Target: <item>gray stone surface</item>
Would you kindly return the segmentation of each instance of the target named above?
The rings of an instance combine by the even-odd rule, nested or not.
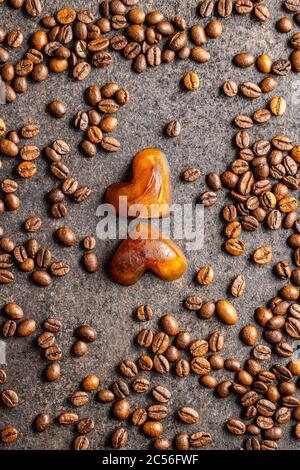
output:
[[[167,285],[150,274],[145,275],[139,283],[130,287],[119,287],[106,276],[105,265],[118,243],[114,241],[98,241],[97,252],[101,261],[100,273],[89,276],[79,266],[81,252],[78,246],[67,250],[59,247],[53,237],[54,230],[65,223],[75,228],[79,239],[95,231],[98,220],[95,213],[107,185],[122,179],[128,170],[131,158],[139,150],[148,146],[157,146],[166,153],[171,168],[174,202],[191,203],[205,188],[204,176],[194,184],[184,184],[179,177],[181,170],[188,165],[198,166],[204,174],[212,170],[221,172],[234,156],[232,119],[241,112],[250,113],[268,103],[269,95],[252,103],[241,97],[225,99],[219,89],[225,79],[231,78],[240,82],[250,78],[258,82],[263,76],[254,68],[242,71],[231,65],[233,54],[246,50],[256,53],[268,52],[273,59],[288,56],[287,37],[274,30],[275,19],[279,17],[281,1],[270,2],[273,20],[263,26],[252,18],[234,16],[224,21],[224,33],[219,41],[209,41],[207,46],[213,61],[204,65],[182,62],[150,70],[142,75],[133,74],[127,61],[115,54],[113,66],[103,70],[95,70],[84,83],[75,82],[66,75],[50,77],[46,83],[33,86],[13,104],[0,107],[0,114],[5,117],[9,129],[18,128],[29,121],[39,121],[42,130],[35,142],[42,148],[58,137],[65,139],[72,146],[72,152],[65,160],[74,175],[93,188],[93,196],[87,203],[79,206],[70,203],[68,216],[65,221],[56,221],[47,217],[45,194],[56,182],[49,172],[43,157],[38,161],[38,175],[30,181],[20,181],[21,209],[16,213],[1,215],[0,223],[17,242],[26,241],[27,235],[19,229],[26,217],[38,213],[45,221],[37,237],[40,244],[50,246],[55,257],[69,261],[73,273],[44,290],[33,286],[25,274],[16,272],[16,284],[0,288],[1,305],[9,301],[15,301],[24,307],[27,315],[36,319],[39,324],[51,314],[63,319],[64,327],[57,339],[63,348],[62,379],[54,384],[47,384],[41,379],[45,363],[33,339],[7,339],[9,387],[15,388],[20,397],[20,407],[9,412],[0,406],[1,426],[16,425],[22,436],[9,448],[22,449],[62,449],[70,447],[74,434],[72,429],[53,425],[46,434],[36,435],[31,428],[32,419],[40,412],[47,411],[54,417],[70,407],[67,399],[87,373],[97,373],[101,379],[101,386],[108,387],[117,376],[116,365],[124,358],[137,358],[141,352],[134,344],[134,337],[144,326],[133,320],[133,311],[138,304],[147,303],[153,306],[155,315],[150,327],[157,328],[158,317],[167,312],[175,313],[182,326],[190,331],[193,338],[204,338],[217,327],[225,334],[224,356],[245,359],[250,351],[237,339],[241,326],[252,321],[255,307],[265,303],[282,284],[271,273],[271,266],[256,268],[249,261],[249,254],[263,243],[273,247],[274,261],[291,256],[286,244],[286,232],[271,232],[261,228],[256,234],[242,234],[247,247],[247,255],[235,260],[222,251],[222,223],[219,216],[224,196],[222,191],[219,204],[205,212],[205,245],[200,251],[187,253],[189,268],[183,279]],[[233,399],[217,400],[212,393],[200,387],[196,376],[180,379],[152,374],[151,385],[164,384],[173,391],[169,417],[164,423],[166,436],[171,437],[179,431],[207,430],[213,434],[213,449],[235,449],[241,446],[241,439],[230,436],[222,429],[225,419],[239,416],[239,408]],[[88,160],[76,149],[81,137],[69,124],[76,111],[86,109],[82,91],[92,82],[101,85],[114,80],[128,88],[131,95],[131,103],[119,112],[119,126],[116,135],[122,143],[120,153],[109,155],[100,153],[92,160]],[[225,327],[215,320],[204,322],[182,307],[182,301],[187,294],[198,293],[205,299],[224,298],[231,279],[240,272],[247,277],[247,288],[244,296],[234,302],[240,316],[240,322],[233,327]],[[298,77],[294,75],[279,80],[278,92],[287,98],[288,110],[284,118],[273,118],[268,125],[251,129],[251,140],[263,137],[269,138],[283,131],[298,139],[299,108],[293,102]],[[117,424],[109,416],[109,406],[100,405],[92,397],[90,405],[79,411],[80,418],[93,415],[96,421],[96,430],[90,437],[92,449],[103,449],[107,444],[107,437]],[[89,349],[88,355],[80,360],[69,355],[74,328],[87,321],[98,330],[98,340]],[[168,16],[183,14],[190,25],[198,19],[195,14],[196,1],[154,1],[144,2],[147,10],[161,8]],[[27,35],[38,28],[38,22],[0,5],[0,24],[9,30],[18,27]],[[189,427],[173,419],[177,407],[184,404],[193,405],[201,415],[201,424]],[[215,269],[215,282],[208,288],[199,288],[193,279],[198,266],[209,262]],[[180,86],[180,78],[191,69],[195,69],[201,78],[201,90],[197,93],[185,93]],[[45,109],[46,104],[55,98],[63,99],[69,107],[66,117],[58,121],[50,118]],[[166,139],[161,130],[170,119],[178,119],[182,124],[182,133],[178,139]],[[149,441],[136,429],[130,426],[129,448],[138,449],[149,446]],[[286,427],[282,448],[297,448],[297,443],[290,435],[290,428]],[[133,408],[151,401],[149,397],[131,394],[130,400]],[[43,13],[50,14],[66,2],[47,2]],[[11,173],[14,163],[5,159],[1,179]],[[83,4],[97,12],[98,2],[88,0]],[[80,0],[69,0],[68,5],[83,7]],[[218,379],[232,376],[228,373],[217,372]]]

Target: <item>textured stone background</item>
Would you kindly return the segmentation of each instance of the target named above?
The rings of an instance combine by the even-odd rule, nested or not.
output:
[[[105,70],[95,70],[85,83],[75,82],[66,76],[51,76],[46,83],[32,86],[29,93],[19,97],[16,103],[0,107],[0,114],[6,118],[9,129],[18,128],[29,121],[38,121],[42,127],[36,143],[42,148],[58,137],[65,139],[72,147],[72,153],[65,160],[76,177],[93,188],[93,197],[85,204],[77,206],[70,203],[67,220],[56,221],[47,217],[45,194],[56,182],[47,169],[47,163],[41,158],[38,165],[38,175],[30,181],[20,183],[22,209],[15,213],[2,215],[0,221],[7,233],[21,243],[28,236],[20,230],[22,222],[30,215],[39,214],[45,222],[37,237],[41,245],[50,246],[55,257],[69,261],[73,272],[47,289],[34,287],[24,274],[17,272],[15,284],[0,289],[1,305],[12,300],[23,306],[28,316],[32,316],[40,323],[51,314],[63,319],[64,327],[57,340],[63,347],[65,359],[62,364],[62,379],[54,384],[43,383],[42,374],[45,363],[35,345],[35,340],[13,338],[7,341],[9,387],[16,389],[20,397],[20,406],[11,412],[0,408],[1,426],[14,425],[21,431],[21,438],[9,448],[24,449],[68,449],[74,436],[71,429],[53,425],[46,434],[36,435],[30,427],[36,414],[46,410],[54,417],[69,407],[67,398],[87,373],[97,373],[101,379],[101,386],[108,387],[117,375],[115,367],[124,358],[137,358],[141,351],[134,346],[133,339],[142,327],[133,318],[133,311],[138,304],[147,303],[153,306],[156,314],[150,326],[156,329],[159,316],[167,312],[175,313],[183,328],[189,329],[193,338],[204,338],[217,327],[223,331],[226,341],[223,353],[225,357],[235,356],[242,360],[247,357],[248,351],[237,338],[241,326],[252,321],[254,307],[265,304],[281,284],[272,274],[270,266],[255,268],[249,261],[249,253],[262,244],[272,245],[275,260],[291,257],[285,241],[287,234],[282,231],[274,233],[261,229],[255,235],[243,234],[242,239],[247,243],[247,255],[235,260],[222,251],[222,223],[219,217],[223,196],[215,207],[205,212],[205,245],[201,251],[187,253],[189,268],[183,279],[171,284],[165,284],[149,274],[133,287],[119,287],[106,276],[104,266],[117,245],[114,241],[98,243],[97,252],[101,260],[101,270],[93,276],[85,274],[79,265],[80,251],[78,247],[63,249],[53,241],[53,230],[66,223],[76,230],[79,239],[95,231],[97,222],[95,213],[107,185],[122,179],[128,170],[131,157],[143,147],[157,146],[166,153],[171,167],[174,201],[184,203],[192,202],[205,188],[204,178],[193,184],[185,184],[179,180],[180,170],[189,165],[200,167],[203,174],[213,170],[221,172],[231,160],[235,152],[232,142],[234,131],[230,121],[240,112],[251,113],[268,102],[268,95],[252,103],[243,98],[225,99],[219,90],[224,80],[230,78],[240,81],[252,79],[258,82],[262,77],[255,67],[242,71],[231,65],[232,55],[245,50],[260,54],[267,51],[273,59],[288,55],[287,36],[274,31],[274,22],[282,13],[280,0],[270,2],[273,20],[263,26],[252,18],[234,16],[224,21],[224,32],[220,40],[207,42],[213,60],[207,65],[196,65],[191,62],[177,62],[171,66],[163,65],[142,75],[132,74],[129,63],[115,54],[113,65]],[[196,376],[180,379],[152,374],[151,385],[164,384],[173,390],[170,416],[165,422],[165,435],[169,437],[182,430],[209,430],[213,436],[215,449],[237,449],[242,441],[229,435],[223,430],[224,419],[238,416],[239,410],[234,399],[216,400],[212,393],[200,387]],[[122,143],[120,153],[110,155],[100,153],[92,160],[85,159],[76,148],[81,136],[69,124],[76,111],[86,109],[82,93],[89,84],[96,83],[101,86],[108,81],[116,81],[129,89],[132,102],[118,114],[119,126],[116,135]],[[234,303],[240,314],[240,322],[233,327],[225,327],[215,320],[204,322],[182,307],[182,301],[187,294],[198,293],[205,299],[224,298],[231,279],[241,272],[248,278],[246,294]],[[292,75],[280,80],[278,94],[283,94],[288,102],[288,111],[283,119],[274,119],[266,126],[254,128],[251,132],[252,140],[285,132],[296,138],[299,108],[293,105],[293,87],[298,77]],[[103,449],[107,444],[107,437],[117,424],[109,416],[109,408],[92,400],[89,406],[78,411],[81,417],[93,415],[96,421],[96,430],[90,437],[92,449]],[[98,330],[98,340],[90,348],[87,356],[78,360],[69,356],[74,328],[86,321]],[[195,9],[198,1],[171,0],[167,2],[154,0],[143,2],[147,11],[161,8],[167,15],[182,14],[190,25],[197,20]],[[28,35],[38,28],[38,22],[6,7],[0,6],[0,21],[7,29],[20,28]],[[173,419],[174,411],[182,404],[191,404],[201,413],[201,424],[189,428]],[[210,262],[215,270],[215,282],[208,288],[197,287],[193,280],[197,267]],[[184,92],[180,86],[181,76],[192,68],[198,71],[201,81],[201,90],[195,94]],[[62,99],[68,104],[68,114],[60,121],[52,119],[45,111],[46,104],[55,98]],[[167,140],[161,130],[170,119],[179,119],[183,129],[179,139]],[[139,449],[148,446],[149,442],[137,429],[131,428],[128,448]],[[281,448],[297,448],[287,427]],[[66,2],[60,0],[44,6],[44,14],[50,14]],[[132,407],[144,405],[146,397],[131,394]],[[98,2],[88,0],[83,5],[98,14]],[[10,162],[5,160],[0,179],[10,174]],[[68,5],[82,8],[82,1],[69,0]],[[231,377],[230,373],[218,372],[218,378]]]

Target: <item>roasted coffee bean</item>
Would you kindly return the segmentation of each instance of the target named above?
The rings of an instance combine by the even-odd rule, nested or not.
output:
[[[84,80],[88,77],[91,72],[91,65],[87,62],[80,62],[74,67],[73,72],[73,76],[76,80],[80,81]],[[102,55],[99,58],[98,54],[102,54],[103,53],[98,53],[93,55],[93,64],[96,66],[100,66]]]
[[[202,357],[196,357],[192,359],[191,363],[191,367],[192,371],[198,375],[207,375],[210,371],[211,368],[209,363],[208,360]]]
[[[175,372],[177,377],[187,377],[190,373],[190,365],[188,361],[184,359],[179,359],[176,361],[175,368]],[[166,354],[167,358],[168,357],[170,356]],[[178,349],[177,352],[178,354]]]
[[[264,22],[268,21],[270,17],[270,13],[268,8],[265,4],[261,3],[259,3],[254,6],[254,13],[256,17],[259,21]]]
[[[212,352],[215,348],[215,350],[219,350],[218,348],[218,344],[222,344],[222,339],[217,331],[215,335],[210,337],[209,344],[207,341],[200,339],[192,342],[190,346],[190,354],[194,357],[199,357],[204,356],[208,351],[208,349],[209,345]]]
[[[112,447],[115,449],[122,449],[126,446],[128,438],[128,433],[126,429],[122,427],[118,427],[114,432],[112,436]]]
[[[153,404],[155,405],[150,405],[147,409],[147,414],[149,418],[153,420],[160,421],[166,418],[168,414],[168,409],[165,405],[159,404]]]
[[[237,95],[238,91],[238,85],[232,80],[228,80],[224,82],[223,86],[223,90],[226,96],[231,97],[233,97]]]
[[[184,451],[189,450],[190,446],[188,433],[183,432],[176,435],[174,440],[175,448],[178,450]]]
[[[113,401],[114,401],[115,397],[113,392],[112,391],[107,389],[102,389],[104,390],[100,390],[97,395],[98,400],[102,403],[109,403]]]
[[[6,443],[10,443],[14,441],[18,438],[19,434],[19,433],[16,428],[10,427],[3,429],[0,434],[0,436],[3,442]]]
[[[153,316],[153,311],[151,307],[147,305],[141,305],[137,307],[136,315],[138,320],[143,322],[151,320]]]
[[[139,377],[135,379],[132,385],[132,387],[136,393],[145,393],[149,388],[150,384],[149,380],[144,377]]]
[[[154,399],[159,402],[162,403],[166,403],[170,400],[171,396],[171,392],[166,388],[162,386],[157,386],[153,388],[151,393],[152,393]]]
[[[44,333],[40,335],[37,339],[38,346],[43,349],[47,349],[49,347],[53,346],[55,342],[55,336],[50,332],[44,332]]]
[[[167,124],[166,128],[166,132],[167,136],[172,137],[178,137],[181,131],[181,126],[179,122],[177,121],[171,121]]]
[[[198,76],[195,72],[191,71],[184,76],[183,81],[184,87],[189,91],[197,91],[200,87],[200,81]]]
[[[204,205],[204,207],[209,207],[217,203],[218,197],[216,193],[212,191],[208,191],[206,192],[201,194],[199,198],[199,203]]]
[[[25,319],[18,323],[17,330],[17,335],[21,337],[26,337],[30,336],[36,331],[37,327],[35,320],[31,319]]]
[[[12,320],[8,320],[4,322],[2,326],[2,333],[4,337],[11,337],[15,334],[17,326],[16,322]]]
[[[4,369],[0,369],[0,384],[2,385],[6,383],[7,379],[7,375]]]
[[[85,391],[89,392],[97,389],[100,383],[100,381],[97,375],[93,374],[88,374],[81,382],[81,388]]]
[[[88,348],[87,344],[82,341],[79,340],[75,341],[75,342],[72,347],[72,354],[76,357],[82,357],[87,353],[88,349]]]
[[[291,70],[292,66],[290,61],[287,59],[280,59],[272,63],[272,72],[277,75],[281,76],[285,76],[289,74]]]
[[[54,333],[56,333],[60,331],[62,327],[62,325],[61,321],[57,318],[53,317],[48,317],[43,323],[43,327],[48,331]]]
[[[58,416],[57,421],[60,425],[72,425],[77,423],[79,419],[77,414],[73,412],[63,412]]]
[[[235,65],[241,68],[246,68],[252,66],[255,62],[255,56],[252,54],[247,52],[243,52],[236,55],[235,54],[234,61]]]
[[[182,406],[178,411],[178,416],[181,421],[187,424],[194,424],[198,422],[199,420],[199,415],[197,411],[192,408],[188,406]]]
[[[128,378],[132,378],[137,375],[138,371],[136,366],[135,363],[129,360],[124,360],[120,365],[120,370],[124,376]]]
[[[129,416],[131,412],[131,408],[129,403],[127,400],[123,399],[116,401],[113,407],[113,413],[114,417],[118,420],[126,420]]]
[[[3,390],[0,396],[1,398],[2,403],[8,408],[15,408],[19,403],[19,399],[17,394],[15,391],[8,389],[7,390]]]
[[[42,433],[40,432],[45,432],[50,426],[52,424],[52,420],[49,414],[45,413],[41,413],[35,418],[34,425],[36,431]]]
[[[252,352],[253,356],[257,359],[262,360],[269,360],[271,356],[271,351],[269,347],[264,345],[258,344],[260,345],[255,346]]]
[[[130,394],[129,389],[126,383],[122,380],[117,380],[113,385],[113,391],[115,395],[119,398],[124,398],[128,396]]]
[[[244,276],[242,275],[238,275],[233,281],[230,288],[230,292],[233,297],[240,297],[244,293],[246,286],[246,281]]]
[[[169,362],[166,358],[166,357],[160,354],[154,356],[153,363],[154,368],[157,372],[161,374],[165,374],[169,372],[170,368],[170,366]]]
[[[84,435],[89,433],[93,431],[95,427],[95,424],[93,418],[84,418],[78,422],[76,428],[77,428],[77,432]]]
[[[60,370],[60,366],[58,362],[52,362],[47,365],[47,366],[44,373],[45,373],[45,377],[48,382],[52,382],[60,379],[60,374],[61,376]]]
[[[199,311],[201,308],[203,303],[201,298],[197,296],[190,296],[186,298],[185,302],[185,306],[188,310]]]
[[[45,358],[50,361],[60,361],[62,358],[62,351],[60,347],[58,345],[54,344],[54,345],[46,349],[45,350]]]

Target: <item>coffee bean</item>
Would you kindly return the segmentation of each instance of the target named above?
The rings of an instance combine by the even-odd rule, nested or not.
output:
[[[115,138],[110,136],[104,136],[101,142],[101,148],[109,152],[115,152],[119,150],[121,145],[119,141]]]
[[[57,318],[53,317],[48,317],[43,323],[43,327],[48,331],[54,333],[56,333],[60,331],[62,327],[62,325],[61,321]]]
[[[60,425],[72,425],[77,423],[79,419],[77,414],[73,412],[63,412],[58,416],[57,421]]]
[[[122,427],[118,427],[114,432],[112,438],[112,447],[115,449],[121,449],[125,447],[127,443],[128,437],[128,433],[126,429]]]
[[[157,372],[161,374],[165,374],[169,372],[170,368],[169,361],[163,355],[159,354],[154,356],[153,363],[154,368]]]
[[[195,374],[196,373],[198,375],[207,375],[210,371],[211,368],[209,363],[205,358],[201,357],[195,357],[191,362],[191,368]]]
[[[200,87],[200,83],[198,75],[195,72],[191,71],[184,76],[183,81],[184,87],[189,91],[195,91],[199,89]]]
[[[77,240],[77,237],[74,231],[69,227],[60,227],[56,232],[56,235],[58,240],[62,245],[66,247],[70,247],[75,245]]]
[[[74,450],[79,451],[85,451],[89,449],[89,439],[84,435],[79,435],[81,436],[77,436],[74,440],[73,446]]]
[[[215,204],[217,203],[218,197],[216,193],[212,191],[208,191],[204,193],[202,193],[199,197],[199,203],[204,205],[204,207],[210,207]]]
[[[71,404],[75,407],[81,407],[86,405],[89,401],[89,395],[87,392],[81,391],[75,391],[72,395],[70,399]]]
[[[36,431],[41,433],[46,431],[50,426],[52,424],[52,420],[49,414],[45,413],[41,413],[35,418],[34,425]]]
[[[280,59],[272,63],[272,72],[277,75],[281,76],[285,76],[289,74],[291,70],[292,66],[290,61],[287,59]]]
[[[47,366],[44,373],[45,373],[45,377],[48,382],[52,382],[60,379],[60,366],[58,362],[52,362],[47,365]]]
[[[37,327],[35,320],[31,319],[24,319],[18,323],[17,330],[17,335],[21,337],[27,337],[32,335],[36,331]]]
[[[135,363],[129,360],[124,360],[120,365],[120,370],[124,376],[128,378],[132,378],[137,375],[137,373],[138,371],[136,366]]]
[[[4,337],[11,337],[15,334],[17,326],[16,322],[12,320],[8,320],[4,322],[2,326],[2,333]]]
[[[271,356],[271,351],[269,347],[264,345],[257,345],[253,350],[253,355],[256,359],[263,360],[269,360]]]
[[[113,391],[115,395],[119,398],[124,398],[130,395],[129,389],[126,383],[122,380],[117,380],[113,385]]]
[[[242,421],[235,419],[231,419],[226,422],[226,427],[227,429],[230,433],[235,435],[238,436],[244,435],[246,431],[246,427],[245,425]]]
[[[154,399],[159,402],[162,403],[166,403],[170,400],[171,396],[171,392],[166,388],[162,386],[157,386],[153,388],[151,393],[152,393]]]
[[[271,262],[272,258],[272,251],[269,247],[265,246],[263,246],[255,250],[252,256],[254,263],[262,265]]]
[[[104,390],[100,390],[97,395],[98,400],[102,403],[109,403],[113,401],[114,401],[115,397],[113,392],[112,391],[107,389],[102,389]]]
[[[196,168],[188,168],[184,170],[181,175],[182,179],[186,182],[193,182],[200,178],[201,174],[200,170]]]
[[[197,296],[190,296],[186,298],[185,303],[185,307],[189,310],[197,311],[201,309],[203,303],[201,298]]]
[[[116,401],[113,407],[113,413],[114,417],[118,420],[126,420],[129,416],[131,412],[131,408],[129,403],[127,400],[123,399]]]
[[[74,67],[73,72],[73,76],[76,80],[81,81],[85,80],[89,75],[91,72],[91,65],[87,62],[80,62]],[[102,54],[100,58],[98,55],[103,53],[98,53],[93,55],[93,64],[98,67],[101,62],[101,60]]]
[[[14,441],[18,438],[19,434],[19,433],[16,428],[12,427],[8,427],[8,428],[3,429],[0,434],[0,436],[3,442],[6,443],[10,443]]]
[[[49,347],[53,346],[55,342],[55,336],[50,332],[46,332],[42,334],[37,338],[37,340],[38,346],[43,349],[47,349]]]
[[[235,65],[241,68],[247,68],[251,66],[255,63],[255,56],[252,54],[247,52],[243,52],[236,55],[235,54],[234,61]]]
[[[178,137],[181,131],[181,126],[179,122],[177,121],[171,121],[167,124],[166,128],[166,132],[167,136],[172,137]]]
[[[198,431],[200,432],[193,433],[193,434],[189,436],[189,442],[192,447],[196,448],[200,448],[211,444],[212,443],[212,439],[211,435],[207,432],[203,431]]]
[[[299,0],[284,0],[284,5],[287,10],[293,12],[298,12],[300,9],[300,5]]]
[[[58,345],[54,344],[54,345],[46,349],[45,350],[45,358],[50,361],[60,361],[62,358],[62,351],[60,347]]]

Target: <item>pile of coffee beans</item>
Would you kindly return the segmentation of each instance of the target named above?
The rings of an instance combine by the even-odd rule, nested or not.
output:
[[[81,150],[86,157],[93,158],[97,153],[98,146],[103,150],[107,152],[115,152],[119,150],[121,146],[120,142],[114,137],[110,135],[117,129],[118,125],[116,114],[119,108],[129,103],[130,95],[127,89],[123,88],[116,82],[109,82],[100,88],[98,85],[92,85],[87,88],[85,93],[87,102],[94,108],[84,111],[79,111],[74,118],[74,124],[75,128],[86,133],[86,138],[80,143]]]

